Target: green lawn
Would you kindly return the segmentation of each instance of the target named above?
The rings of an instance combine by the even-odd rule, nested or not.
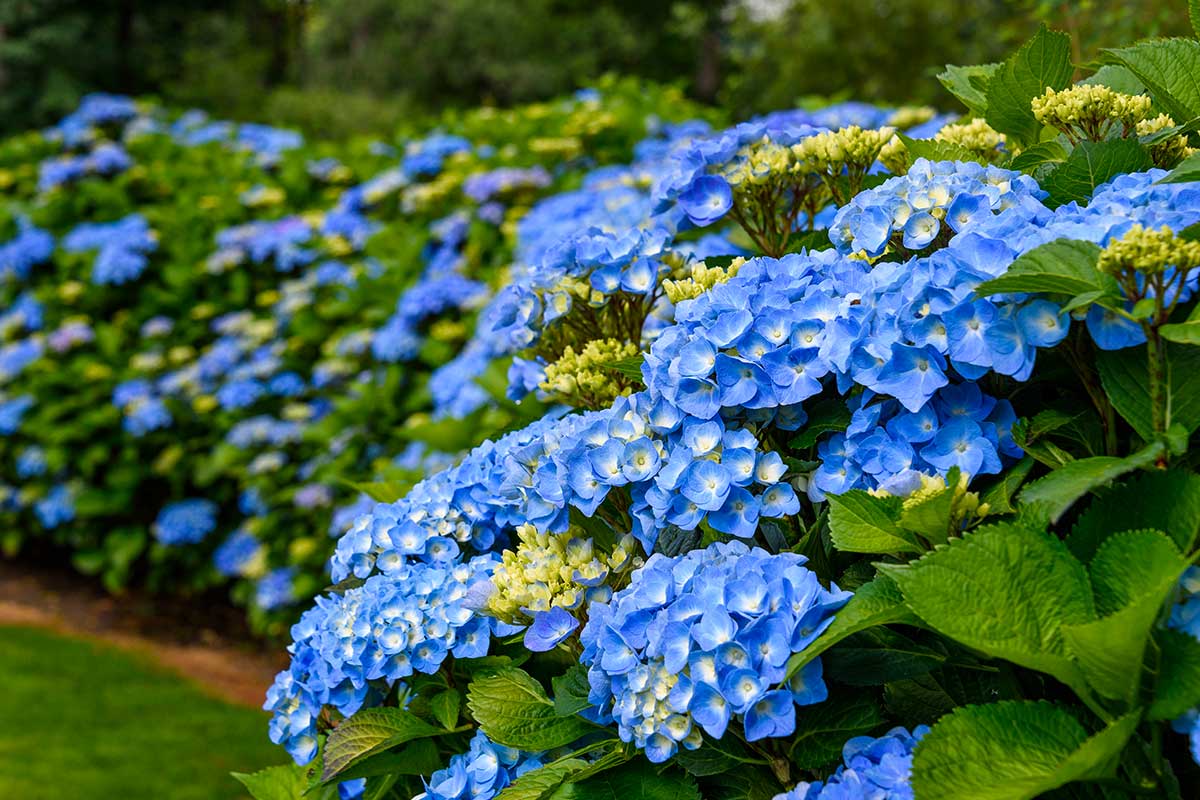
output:
[[[0,626],[0,797],[21,800],[205,800],[247,797],[229,771],[249,772],[288,760],[285,754],[266,740],[266,714],[226,704],[141,658],[102,645],[25,628]]]

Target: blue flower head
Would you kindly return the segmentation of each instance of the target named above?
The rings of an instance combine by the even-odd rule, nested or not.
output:
[[[202,499],[188,499],[169,504],[160,511],[152,528],[156,539],[166,545],[193,544],[201,541],[216,527],[217,505],[213,501]]]

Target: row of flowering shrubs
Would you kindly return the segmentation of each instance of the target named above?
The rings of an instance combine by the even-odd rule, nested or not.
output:
[[[120,186],[138,187],[136,141],[172,146],[171,170],[189,161],[178,139],[216,137],[208,158],[249,147],[274,168],[231,195],[190,194],[213,177],[210,163],[162,194],[191,227],[291,199],[332,161],[290,161],[278,132],[131,116],[120,124],[130,153],[85,134],[103,120],[67,120],[52,138],[13,144],[12,165],[65,144],[78,152],[13,175],[14,240],[34,240],[63,274],[12,300],[49,332],[15,336],[3,356],[12,469],[24,470],[26,448],[46,449],[43,483],[15,511],[60,523],[81,567],[110,563],[123,538],[152,535],[147,577],[187,582],[208,571],[210,531],[250,518],[216,550],[216,566],[237,574],[284,562],[324,589],[291,629],[290,664],[267,693],[271,737],[296,763],[238,776],[256,799],[278,798],[855,800],[1193,797],[1200,793],[1200,541],[1200,486],[1193,437],[1200,424],[1200,136],[1200,40],[1156,40],[1113,51],[1079,82],[1068,36],[1043,29],[1002,64],[947,68],[940,80],[968,109],[960,116],[850,105],[769,115],[724,129],[682,120],[688,108],[619,84],[501,125],[486,113],[406,147],[399,168],[332,195],[327,211],[210,232],[187,266],[148,271],[180,221],[112,213],[66,232],[51,212],[81,219]],[[140,520],[84,538],[77,520],[91,504]],[[353,498],[332,520],[337,544],[328,560],[315,510]],[[128,273],[141,275],[134,314],[109,297]],[[364,171],[401,155],[366,152],[335,164]],[[117,423],[98,456],[90,448],[102,413]],[[118,501],[105,483],[124,473],[133,487]],[[135,372],[113,377],[97,352]],[[75,370],[57,359],[86,347]],[[36,265],[12,284],[40,281]]]
[[[497,430],[525,424],[543,412],[532,403],[520,409],[503,397],[501,366],[489,383],[430,382],[431,373],[459,352],[476,314],[506,277],[520,217],[537,198],[573,189],[595,168],[659,148],[703,124],[676,127],[697,112],[672,91],[615,81],[570,99],[508,111],[483,110],[447,117],[437,129],[393,143],[307,144],[294,132],[210,120],[196,111],[179,116],[123,97],[93,95],[55,128],[0,142],[0,183],[5,197],[0,228],[0,544],[10,557],[22,548],[68,554],[76,567],[117,590],[134,581],[160,591],[196,592],[228,582],[257,625],[283,633],[301,604],[326,585],[333,541],[381,488],[392,494]]]

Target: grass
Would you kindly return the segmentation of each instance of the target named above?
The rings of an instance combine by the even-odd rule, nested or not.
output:
[[[208,800],[247,797],[229,771],[249,772],[287,760],[283,752],[266,741],[266,713],[237,707],[209,696],[190,683],[137,656],[104,645],[22,627],[0,627],[0,798],[31,800]]]

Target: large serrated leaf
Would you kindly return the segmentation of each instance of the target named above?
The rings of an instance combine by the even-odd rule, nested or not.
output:
[[[446,732],[399,708],[382,707],[362,710],[340,724],[329,736],[324,751],[324,764],[321,778],[324,783],[334,779],[349,767],[372,755],[415,739],[439,735]]]
[[[844,552],[881,554],[890,553],[919,553],[924,549],[911,534],[903,530],[897,523],[901,508],[901,499],[894,497],[876,497],[863,490],[855,489],[839,495],[831,495],[827,497],[830,507],[830,536],[835,547]]]
[[[1082,204],[1088,201],[1097,187],[1122,174],[1144,171],[1152,167],[1153,163],[1148,150],[1136,139],[1115,139],[1099,142],[1082,142],[1073,149],[1065,161],[1051,172],[1041,181],[1042,187],[1049,192],[1052,206],[1062,205],[1073,201]]]
[[[1003,473],[999,481],[990,487],[980,498],[981,503],[989,505],[990,514],[1004,514],[1015,513],[1016,507],[1011,503],[1016,492],[1024,482],[1035,463],[1033,458],[1027,456]]]
[[[1097,610],[1101,614],[1109,614],[1134,603],[1163,584],[1173,586],[1188,564],[1186,560],[1172,541],[1163,533],[1152,530],[1135,530],[1113,535],[1100,546],[1091,561],[1089,569]]]
[[[1033,114],[1031,103],[1034,98],[1043,94],[1046,88],[1063,89],[1070,85],[1074,70],[1071,60],[1071,38],[1065,33],[1053,32],[1042,26],[1035,36],[1005,61],[989,80],[986,92],[986,120],[993,128],[1005,134],[1019,144],[1026,145],[1037,142],[1042,127]]]
[[[983,116],[987,108],[986,86],[991,77],[1003,66],[997,62],[983,65],[964,66],[946,65],[944,71],[937,76],[942,85],[965,105],[975,116]]]
[[[946,656],[942,652],[926,647],[903,635],[885,628],[875,628],[855,634],[824,655],[825,679],[849,686],[880,686],[888,682],[913,678],[929,672],[945,664]]]
[[[1161,184],[1174,183],[1182,183],[1200,181],[1200,153],[1194,153],[1186,158],[1173,168],[1170,173],[1157,182]]]
[[[877,565],[880,570],[895,580],[909,608],[934,630],[984,654],[1047,673],[1074,687],[1082,678],[1066,652],[1061,626],[1088,622],[1095,618],[1091,590],[1085,569],[1056,537],[1014,523],[986,526],[907,565]]]
[[[540,684],[525,672],[514,667],[502,667],[489,674],[478,677],[471,683],[468,692],[468,705],[472,714],[486,734],[497,743],[530,751],[548,750],[567,745],[594,729],[590,724],[575,716],[559,716],[552,701],[547,697]]]
[[[1040,292],[1073,296],[1094,292],[1115,295],[1120,291],[1114,278],[1098,271],[1097,266],[1101,248],[1090,242],[1067,239],[1059,239],[1036,247],[1013,261],[1003,275],[980,284],[976,290],[977,294],[984,297],[999,294]]]
[[[1037,507],[1054,523],[1079,499],[1089,492],[1105,485],[1127,473],[1153,465],[1166,451],[1166,446],[1161,442],[1153,442],[1141,450],[1125,458],[1102,456],[1076,460],[1066,464],[1047,475],[1027,485],[1020,493],[1020,500],[1024,505]]]
[[[1153,96],[1156,104],[1176,120],[1180,122],[1200,116],[1200,76],[1200,42],[1191,39],[1174,38],[1142,41],[1130,47],[1105,51],[1107,55],[1126,67],[1142,81]]]
[[[1166,532],[1181,552],[1190,552],[1200,527],[1200,475],[1180,469],[1142,472],[1100,494],[1081,514],[1067,539],[1067,545],[1075,556],[1085,562],[1091,561],[1101,544],[1115,533],[1140,529],[1151,529]]]
[[[1073,781],[1110,776],[1116,758],[1138,723],[1138,714],[1128,714],[1091,738],[1070,711],[1043,701],[1008,701],[958,709],[938,722],[920,742],[914,754],[912,785],[915,795],[923,800],[1028,800]]]
[[[902,623],[914,623],[916,619],[906,606],[902,595],[895,582],[885,575],[881,575],[859,588],[845,606],[838,611],[832,624],[820,637],[801,652],[792,655],[788,662],[786,676],[790,677],[826,650],[853,634],[880,625]]]

